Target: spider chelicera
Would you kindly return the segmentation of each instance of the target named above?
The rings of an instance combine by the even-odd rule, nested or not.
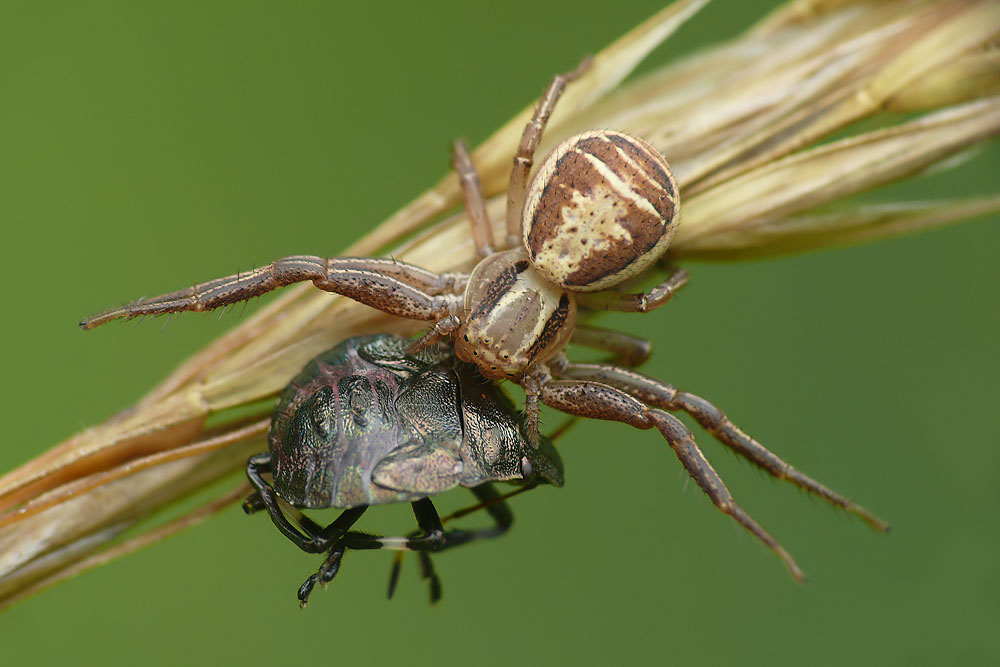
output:
[[[529,439],[537,443],[539,402],[572,415],[622,422],[641,429],[658,428],[690,475],[721,511],[731,516],[778,555],[796,580],[804,575],[789,553],[738,504],[696,444],[692,432],[668,411],[685,411],[726,446],[775,477],[786,480],[857,515],[882,532],[889,527],[866,510],[790,466],[734,425],[718,408],[706,400],[628,369],[646,359],[649,345],[628,335],[576,324],[577,308],[647,313],[664,305],[688,280],[687,270],[673,268],[665,279],[646,293],[630,294],[608,290],[644,272],[661,259],[678,227],[678,191],[666,159],[642,139],[612,130],[589,131],[567,138],[544,158],[529,181],[534,155],[548,120],[565,86],[586,67],[586,60],[576,71],[553,77],[524,130],[514,160],[508,191],[505,242],[499,247],[494,241],[478,176],[464,143],[455,142],[453,155],[480,260],[470,273],[436,273],[389,258],[294,256],[280,259],[264,267],[111,309],[81,321],[85,330],[115,319],[185,311],[205,311],[255,297],[295,282],[312,281],[317,288],[345,296],[393,315],[436,323],[413,348],[420,349],[443,337],[453,337],[457,357],[475,364],[486,378],[511,380],[525,388]],[[614,352],[622,365],[571,363],[562,352],[569,342]]]

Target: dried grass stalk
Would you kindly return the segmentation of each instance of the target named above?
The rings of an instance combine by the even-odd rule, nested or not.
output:
[[[911,233],[1000,209],[1000,196],[862,206],[847,197],[949,163],[1000,132],[1000,4],[994,0],[804,1],[788,3],[739,37],[693,54],[621,86],[633,67],[708,1],[682,0],[671,5],[595,56],[588,74],[572,84],[551,123],[542,152],[573,131],[607,126],[644,136],[671,160],[684,194],[683,221],[670,254],[678,259],[755,257]],[[0,581],[0,605],[9,604],[42,587],[174,530],[166,527],[103,552],[120,534],[151,514],[240,467],[250,452],[263,450],[266,422],[225,421],[224,410],[268,400],[312,357],[348,336],[374,331],[413,332],[421,323],[395,319],[347,300],[300,285],[188,360],[135,406],[61,444],[0,479]],[[464,269],[475,259],[463,212],[433,223],[461,202],[457,179],[451,173],[344,253],[369,254],[390,248],[418,229],[417,236],[391,253],[434,271]],[[494,220],[499,224],[511,157],[529,111],[528,107],[477,148],[474,154]],[[850,135],[850,128],[863,119],[882,126]],[[930,112],[901,123],[890,112]],[[204,424],[211,414],[223,425],[207,431]],[[231,494],[209,506],[213,509],[237,497]],[[819,144],[835,133],[847,134],[834,142]]]

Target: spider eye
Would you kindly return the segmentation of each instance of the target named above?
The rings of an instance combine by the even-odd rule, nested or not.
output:
[[[465,342],[469,342],[469,339],[468,334],[464,334],[463,337],[463,338]]]
[[[503,355],[502,355],[504,359],[509,359],[509,354],[507,353],[503,353]]]

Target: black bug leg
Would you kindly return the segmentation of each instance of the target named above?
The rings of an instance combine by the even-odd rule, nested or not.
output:
[[[463,545],[477,540],[494,538],[503,535],[513,524],[513,514],[505,500],[512,495],[519,494],[531,489],[534,485],[528,485],[508,494],[500,494],[492,484],[487,483],[470,489],[479,502],[472,506],[461,509],[448,516],[446,520],[462,517],[473,512],[485,509],[496,523],[494,527],[470,531],[460,530],[445,531],[444,538],[445,542],[440,551]],[[430,579],[431,591],[431,602],[435,603],[441,598],[441,585],[432,565],[428,551],[420,551],[421,578]],[[390,571],[387,593],[388,600],[393,597],[398,581],[405,551],[398,551]],[[413,539],[419,534],[413,533],[405,539]]]
[[[504,496],[498,492],[492,484],[484,484],[469,490],[480,500],[476,507],[485,509],[495,523],[494,527],[470,531],[460,530],[454,530],[446,532],[446,545],[441,549],[448,549],[482,539],[489,539],[501,536],[512,526],[514,518],[510,507],[504,500]]]
[[[263,479],[262,474],[272,472],[271,454],[260,454],[250,458],[247,465],[247,477],[257,491],[244,501],[243,508],[248,514],[265,509],[280,532],[301,549],[309,553],[320,553],[329,549],[363,514],[369,506],[361,506],[344,510],[335,521],[323,528],[305,516],[300,514],[297,518],[302,531],[295,527],[288,519],[279,504],[277,496],[272,487]]]
[[[387,599],[391,600],[393,598],[398,582],[402,564],[403,558],[405,552],[399,551],[395,555],[391,569],[387,590]]]
[[[439,602],[442,596],[442,587],[440,579],[433,566],[429,553],[426,551],[420,551],[418,555],[421,569],[421,578],[429,581],[429,601],[433,605]]]
[[[354,531],[346,532],[341,539],[348,549],[364,550],[385,549],[419,551],[436,551],[444,548],[446,541],[446,535],[437,512],[432,502],[428,497],[410,503],[421,532],[415,536],[399,537],[385,537]]]
[[[251,515],[267,508],[266,507],[259,493],[255,491],[246,497],[241,506],[244,511],[247,515]]]
[[[312,591],[317,583],[324,587],[334,579],[338,572],[345,550],[345,549],[339,542],[330,552],[325,560],[318,570],[307,578],[299,588],[297,592],[297,596],[300,608],[305,608],[308,603],[308,599]]]

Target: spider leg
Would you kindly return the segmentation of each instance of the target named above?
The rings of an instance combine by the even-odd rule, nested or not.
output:
[[[625,294],[612,290],[601,291],[590,293],[581,293],[577,295],[578,304],[589,309],[597,310],[646,313],[659,308],[666,304],[689,280],[689,272],[685,269],[673,267],[667,278],[646,292],[634,294]]]
[[[483,258],[495,252],[495,242],[478,173],[472,161],[465,143],[460,140],[455,140],[453,148],[453,166],[459,178],[466,208],[470,218],[471,229],[479,257]]]
[[[554,76],[540,99],[532,117],[525,127],[514,159],[509,182],[506,214],[507,236],[505,248],[514,248],[520,245],[522,214],[527,191],[528,179],[533,163],[533,157],[556,104],[561,96],[567,83],[580,76],[591,63],[588,56],[571,72]]]
[[[184,311],[204,311],[253,298],[293,283],[311,281],[320,289],[342,295],[388,313],[412,319],[437,320],[460,308],[461,300],[459,294],[464,288],[465,277],[459,274],[438,274],[389,258],[324,258],[316,256],[293,256],[280,259],[266,266],[247,272],[217,279],[159,296],[140,300],[96,314],[81,321],[80,327],[90,329],[112,320]]]
[[[540,397],[545,404],[567,413],[584,417],[622,422],[640,429],[657,428],[667,441],[686,470],[717,508],[734,519],[762,542],[778,556],[796,580],[804,581],[804,574],[791,556],[774,538],[737,504],[722,480],[698,448],[689,429],[675,417],[662,410],[650,407],[628,393],[605,384],[587,380],[552,380],[542,385]]]
[[[570,342],[574,344],[608,352],[614,355],[607,362],[632,367],[639,366],[647,360],[651,352],[651,343],[646,339],[630,335],[623,332],[578,323],[574,328]]]
[[[682,391],[670,385],[629,370],[601,364],[566,364],[554,370],[560,377],[594,381],[615,387],[651,406],[673,411],[681,410],[689,414],[721,443],[778,479],[786,480],[819,497],[858,516],[875,529],[883,533],[889,531],[889,525],[865,509],[794,468],[733,424],[719,408],[702,397]]]

